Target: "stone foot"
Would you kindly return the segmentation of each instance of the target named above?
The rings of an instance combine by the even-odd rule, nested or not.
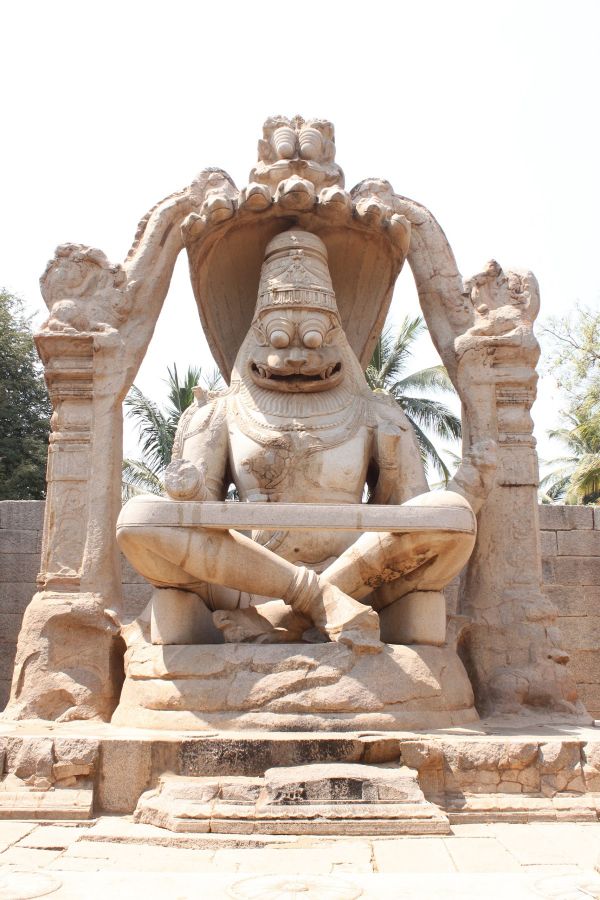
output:
[[[322,595],[315,603],[314,623],[323,629],[332,641],[346,644],[358,653],[379,653],[384,646],[380,639],[379,617],[373,609],[358,602],[333,585],[321,581]]]
[[[250,608],[227,610],[218,610],[213,613],[213,623],[222,632],[225,643],[292,643],[301,641],[304,633],[311,625],[310,621],[304,616],[297,614],[281,601],[271,601]]]

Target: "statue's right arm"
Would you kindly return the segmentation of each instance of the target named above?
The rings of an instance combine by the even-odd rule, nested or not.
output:
[[[395,402],[386,398],[381,398],[378,404],[378,425],[375,438],[374,458],[379,470],[379,477],[373,496],[373,503],[400,505],[418,495],[428,492],[429,489],[414,429],[405,414]]]
[[[228,438],[226,412],[226,402],[220,397],[201,406],[194,404],[186,410],[180,418],[174,442],[172,462],[167,471],[166,485],[168,494],[179,499],[224,500],[228,485],[227,475],[228,465]],[[200,484],[195,492],[177,494],[169,483],[169,471],[172,476],[173,485],[173,474],[182,469],[184,462],[196,468],[200,474]]]

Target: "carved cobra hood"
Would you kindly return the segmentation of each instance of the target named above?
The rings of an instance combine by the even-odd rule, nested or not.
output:
[[[406,257],[410,241],[410,223],[395,211],[396,199],[390,183],[376,179],[365,180],[350,192],[345,191],[342,171],[334,161],[335,151],[333,126],[328,121],[275,118],[266,121],[259,147],[259,158],[248,185],[239,191],[225,171],[211,168],[200,173],[193,186],[198,200],[197,212],[190,213],[182,229],[189,260],[191,279],[201,318],[211,350],[225,377],[229,379],[236,355],[246,335],[254,313],[265,249],[274,236],[293,227],[316,234],[327,247],[329,269],[341,320],[349,342],[363,368],[368,363],[391,302],[394,285]]]

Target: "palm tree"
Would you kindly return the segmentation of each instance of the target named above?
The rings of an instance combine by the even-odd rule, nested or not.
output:
[[[551,460],[548,464],[556,467],[541,480],[542,500],[546,502],[561,502],[569,505],[582,504],[596,504],[600,499],[600,410],[597,403],[589,399],[565,416],[571,426],[557,429],[548,432],[549,437],[561,440],[569,450],[571,454]]]
[[[440,365],[427,368],[408,374],[404,374],[408,361],[412,354],[414,342],[427,329],[422,316],[413,318],[405,317],[401,323],[397,335],[393,335],[391,328],[386,328],[380,336],[365,374],[368,383],[373,391],[387,393],[399,404],[414,428],[426,471],[431,466],[442,476],[446,485],[451,474],[447,466],[429,437],[427,431],[444,440],[458,440],[461,435],[461,421],[444,403],[424,395],[428,391],[451,393],[455,390],[445,368]]]
[[[126,414],[134,420],[140,433],[142,459],[124,459],[122,473],[123,498],[127,499],[137,493],[163,493],[163,472],[170,461],[176,429],[181,415],[194,401],[194,389],[202,380],[208,390],[217,389],[221,383],[221,376],[217,369],[204,379],[200,368],[190,366],[181,381],[175,364],[167,369],[168,375],[166,382],[169,389],[166,409],[162,409],[134,384],[125,399]]]

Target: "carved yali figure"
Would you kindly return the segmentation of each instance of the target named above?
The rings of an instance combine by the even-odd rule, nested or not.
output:
[[[441,630],[424,642],[445,642],[445,616],[441,589],[464,567],[475,542],[475,522],[468,499],[477,507],[482,494],[481,454],[466,459],[454,481],[454,491],[429,493],[413,430],[397,403],[371,392],[343,330],[330,277],[325,244],[314,234],[294,229],[278,235],[267,245],[254,320],[238,353],[229,389],[189,408],[181,418],[166,479],[167,492],[176,500],[223,500],[230,482],[235,483],[241,500],[317,504],[360,504],[367,484],[374,504],[450,507],[467,514],[468,526],[451,530],[434,526],[411,533],[354,533],[342,531],[256,531],[250,537],[239,532],[181,525],[174,527],[154,524],[150,510],[173,501],[139,497],[125,505],[118,522],[118,543],[131,562],[155,586],[152,639],[157,643],[193,642],[166,624],[169,614],[176,616],[172,588],[187,592],[187,598],[213,611],[213,621],[227,640],[335,640],[367,652],[381,649],[378,610],[386,621],[383,638],[400,642],[402,627],[394,633],[394,607],[409,608],[408,595],[426,611],[433,596],[444,617]]]

